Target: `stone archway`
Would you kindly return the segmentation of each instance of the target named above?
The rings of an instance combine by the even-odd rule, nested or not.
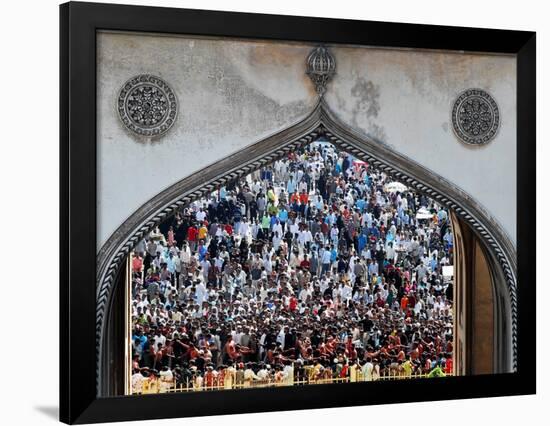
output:
[[[513,244],[497,222],[470,197],[455,185],[384,144],[354,130],[340,120],[321,97],[317,105],[311,113],[293,125],[251,145],[244,149],[174,184],[151,199],[130,216],[113,234],[103,246],[98,254],[97,275],[97,306],[96,315],[98,396],[110,396],[108,376],[110,372],[106,356],[110,342],[109,322],[108,317],[113,308],[113,302],[119,274],[131,249],[157,225],[180,208],[199,198],[230,181],[243,176],[286,155],[289,151],[308,144],[323,136],[331,143],[390,175],[396,180],[428,196],[452,211],[463,223],[468,225],[482,245],[492,271],[497,304],[495,308],[495,350],[499,355],[495,361],[494,372],[500,373],[514,371],[516,367],[517,335],[516,290],[517,280],[516,251]]]

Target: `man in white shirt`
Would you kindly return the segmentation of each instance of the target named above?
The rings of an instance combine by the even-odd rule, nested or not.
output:
[[[312,294],[311,288],[309,284],[310,283],[306,283],[303,289],[300,291],[299,296],[299,300],[304,303],[307,301],[308,297],[310,297]]]
[[[272,231],[273,233],[277,232],[279,236],[281,236],[283,235],[283,231],[282,226],[278,218],[273,226]]]
[[[322,270],[322,274],[326,274],[330,271],[331,257],[331,253],[329,247],[326,247],[321,256]]]
[[[188,242],[183,242],[182,248],[179,256],[184,268],[187,268],[189,264],[191,255],[191,252],[187,243]]]
[[[313,238],[310,230],[306,228],[301,231],[298,238],[299,244],[303,247],[305,246],[313,240]]]
[[[396,252],[393,246],[393,242],[389,242],[387,245],[386,250],[386,259],[389,261],[395,261],[396,259]]]
[[[245,216],[241,222],[240,223],[240,224],[238,232],[243,238],[248,238],[250,227],[248,221]]]
[[[201,223],[202,222],[203,222],[206,217],[206,213],[203,209],[202,206],[197,212],[195,216],[197,221]]]
[[[171,387],[173,383],[173,374],[171,370],[167,367],[165,366],[160,372],[159,374],[160,378],[160,392],[163,393],[168,391]]]
[[[352,296],[352,292],[353,290],[349,282],[346,282],[342,288],[341,291],[341,293],[343,301],[347,301],[351,300]]]
[[[298,220],[294,220],[292,224],[290,226],[290,231],[294,237],[296,235],[299,233],[299,227],[297,221]]]
[[[278,249],[281,243],[281,237],[278,232],[274,232],[273,238],[272,239],[272,243],[275,250],[279,250]]]
[[[142,392],[143,388],[143,383],[145,379],[140,370],[136,370],[131,379],[131,385],[132,393],[136,394],[140,394]]]
[[[338,244],[338,240],[339,230],[335,223],[331,229],[330,234],[330,236],[332,241],[335,246]]]
[[[155,333],[155,335],[153,338],[154,344],[154,348],[157,348],[159,343],[163,346],[165,345],[166,341],[166,337],[160,333],[161,332],[157,330]]]
[[[207,300],[207,291],[206,287],[202,281],[198,281],[196,284],[195,288],[195,292],[197,300],[197,305],[201,306],[203,302]]]

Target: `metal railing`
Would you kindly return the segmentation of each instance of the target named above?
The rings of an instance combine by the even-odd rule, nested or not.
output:
[[[363,374],[361,369],[344,377],[321,377],[307,376],[295,378],[271,379],[237,379],[234,374],[226,376],[222,378],[205,379],[201,377],[197,377],[193,379],[188,379],[182,383],[177,383],[159,378],[144,378],[137,390],[132,389],[132,394],[145,394],[168,393],[225,390],[233,390],[251,388],[273,387],[286,386],[298,386],[328,384],[361,382],[366,381],[389,380],[420,379],[433,378],[429,373],[419,371],[408,373],[401,371],[384,371],[379,375],[375,373],[367,379]],[[452,374],[446,374],[447,377]]]

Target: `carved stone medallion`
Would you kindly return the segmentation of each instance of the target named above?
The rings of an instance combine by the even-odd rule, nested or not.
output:
[[[178,105],[176,97],[173,91],[165,81],[153,75],[143,74],[134,77],[126,82],[119,92],[117,103],[117,107],[120,118],[127,129],[136,134],[141,136],[150,137],[160,136],[166,133],[173,125],[177,116]]]
[[[314,83],[317,92],[320,97],[322,97],[326,90],[328,82],[332,79],[335,74],[336,66],[336,61],[332,54],[323,46],[318,46],[311,51],[306,60],[306,73]]]
[[[460,140],[468,144],[477,145],[482,145],[487,143],[494,138],[498,130],[500,123],[500,114],[498,106],[490,94],[483,90],[479,89],[468,89],[460,94],[454,103],[452,111],[452,121],[454,132]]]

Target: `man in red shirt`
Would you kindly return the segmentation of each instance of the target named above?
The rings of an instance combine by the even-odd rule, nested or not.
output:
[[[408,303],[408,297],[405,295],[404,295],[401,300],[400,307],[401,305],[401,310],[404,311],[407,309]]]
[[[132,262],[132,268],[133,272],[141,273],[143,269],[143,260],[141,256],[137,253],[135,253]]]
[[[300,195],[299,200],[300,198],[300,203],[305,205],[306,204],[307,204],[309,200],[309,196],[304,189],[303,191],[302,189],[302,193]]]
[[[289,301],[289,309],[292,313],[293,312],[296,310],[298,304],[298,300],[293,296],[292,295]]]
[[[445,367],[444,372],[447,374],[451,375],[453,372],[453,363],[452,354],[447,354],[446,360],[445,363]]]
[[[191,251],[193,252],[197,249],[196,248],[198,237],[198,231],[197,227],[193,224],[188,228],[187,235],[187,239],[188,239]]]
[[[309,270],[310,266],[310,260],[309,262],[308,258],[307,254],[306,254],[300,264],[300,267],[305,270]]]
[[[351,334],[347,336],[347,339],[345,343],[345,352],[349,359],[354,360],[357,358],[357,351],[354,343],[353,342],[353,338]]]
[[[235,342],[233,341],[232,336],[228,336],[228,339],[226,344],[225,345],[225,350],[228,357],[231,362],[235,361],[239,358],[240,354],[237,349],[236,346]]]

